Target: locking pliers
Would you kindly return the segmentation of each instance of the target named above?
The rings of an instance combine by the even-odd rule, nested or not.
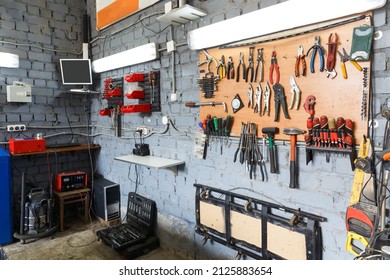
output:
[[[261,104],[262,90],[260,82],[259,82],[256,87],[255,94],[254,93],[255,101],[254,113],[259,113],[260,117],[262,115]]]
[[[264,89],[263,95],[263,99],[264,109],[262,113],[264,116],[267,111],[267,115],[270,116],[270,108],[269,104],[270,94],[270,88],[268,84],[268,82],[266,82],[265,91]]]

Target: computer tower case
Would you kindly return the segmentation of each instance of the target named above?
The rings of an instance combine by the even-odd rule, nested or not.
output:
[[[120,214],[120,185],[104,178],[94,179],[93,186],[93,207],[95,215],[106,221],[114,221],[120,219],[121,215]]]

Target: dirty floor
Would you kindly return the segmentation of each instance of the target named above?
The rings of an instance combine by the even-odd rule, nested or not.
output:
[[[62,232],[57,232],[51,237],[47,237],[36,240],[25,240],[24,244],[17,240],[16,243],[0,247],[8,260],[120,260],[121,258],[118,252],[105,244],[97,238],[96,232],[105,227],[97,221],[92,221],[88,224],[84,224],[81,220],[73,220],[69,227]],[[161,247],[136,259],[151,260],[180,260],[185,258]]]

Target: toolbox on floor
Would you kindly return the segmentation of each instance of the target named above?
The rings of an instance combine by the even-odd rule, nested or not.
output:
[[[96,232],[97,235],[103,242],[119,252],[124,258],[133,258],[137,257],[154,249],[159,247],[159,240],[154,234],[154,230],[156,222],[157,209],[154,201],[146,198],[131,191],[128,196],[128,202],[126,218],[126,222],[121,224],[115,225]]]

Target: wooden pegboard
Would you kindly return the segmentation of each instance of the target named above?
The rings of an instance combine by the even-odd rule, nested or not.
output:
[[[247,91],[249,86],[241,76],[240,81],[223,79],[219,81],[213,98],[205,98],[201,91],[200,102],[224,101],[227,105],[228,113],[224,113],[223,106],[200,106],[200,120],[204,119],[208,115],[225,118],[228,114],[234,117],[234,121],[231,136],[239,136],[242,122],[250,122],[257,123],[259,127],[259,136],[261,137],[261,127],[278,127],[280,132],[274,139],[289,140],[289,136],[283,134],[283,128],[294,127],[306,130],[306,121],[309,115],[302,106],[307,96],[312,95],[316,96],[315,117],[325,115],[332,118],[342,117],[354,121],[354,131],[355,143],[358,144],[363,135],[367,134],[367,118],[362,121],[361,114],[363,87],[363,72],[358,71],[350,62],[345,62],[349,79],[344,79],[341,72],[340,58],[337,54],[335,69],[338,75],[333,79],[327,78],[326,73],[319,71],[319,56],[317,52],[315,63],[315,73],[310,73],[310,55],[306,57],[307,69],[306,76],[295,77],[296,82],[301,91],[301,100],[298,110],[292,109],[288,111],[291,119],[285,119],[281,108],[279,122],[274,122],[275,107],[274,102],[274,96],[271,83],[270,110],[270,116],[260,116],[247,107],[248,102]],[[264,71],[264,81],[260,83],[263,90],[265,89],[265,83],[269,81],[269,70],[272,52],[276,50],[278,63],[280,70],[280,82],[284,88],[287,104],[290,104],[291,97],[289,77],[294,75],[294,68],[299,45],[303,45],[305,54],[313,44],[315,36],[320,36],[321,44],[325,50],[325,66],[326,64],[328,46],[327,45],[329,35],[337,33],[339,43],[336,49],[342,52],[343,47],[348,53],[351,48],[353,28],[364,25],[370,25],[369,17],[360,20],[310,33],[254,45],[255,49],[254,56],[254,64],[256,64],[257,48],[263,48]],[[229,56],[233,57],[235,72],[237,72],[240,51],[244,53],[244,61],[248,67],[249,46],[223,49],[217,48],[207,50],[218,62],[223,54],[227,62]],[[230,103],[238,92],[245,106],[241,110],[234,114]],[[359,61],[360,66],[368,68],[368,84],[370,81],[371,61]],[[208,72],[205,64],[200,67],[201,77],[205,75],[201,72]],[[216,73],[216,68],[212,62],[210,71]],[[200,52],[200,62],[205,60],[204,53]],[[298,140],[303,142],[303,135],[299,135]],[[254,92],[258,83],[252,83]],[[259,42],[258,37],[252,42]],[[267,41],[265,37],[260,41]]]

